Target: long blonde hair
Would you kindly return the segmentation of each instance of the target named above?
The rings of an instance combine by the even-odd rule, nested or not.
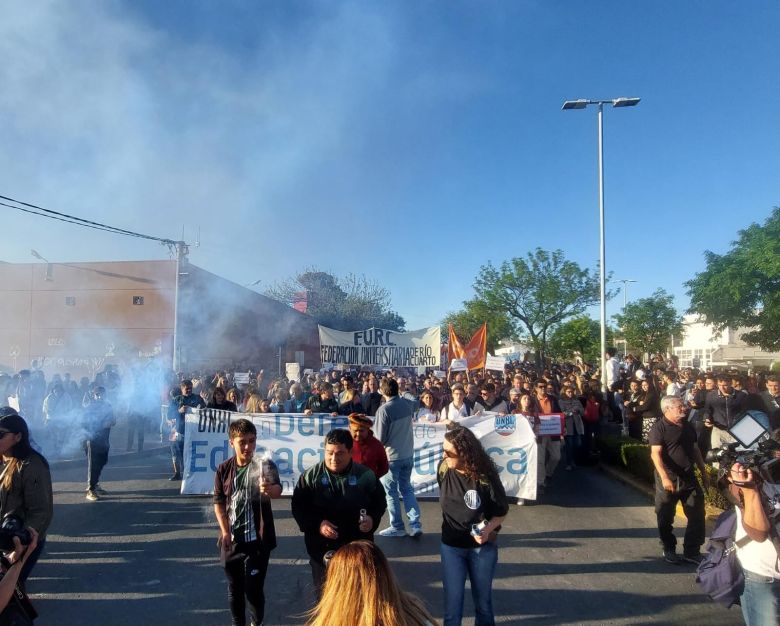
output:
[[[262,412],[261,407],[261,403],[263,399],[258,393],[254,392],[248,398],[245,405],[244,412],[247,413],[258,413]]]
[[[316,607],[311,611],[307,626],[419,626],[436,625],[435,621],[418,598],[401,590],[386,558],[382,552],[373,542],[358,540],[345,545],[338,549],[329,563],[322,596]]]

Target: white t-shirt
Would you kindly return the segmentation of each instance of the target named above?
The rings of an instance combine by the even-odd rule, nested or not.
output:
[[[448,419],[457,422],[464,418],[469,416],[470,412],[468,407],[464,402],[458,410],[451,401],[448,406],[444,408],[441,415],[442,419]]]
[[[737,546],[737,557],[743,569],[760,576],[772,577],[776,580],[780,580],[780,564],[777,551],[770,537],[761,542],[751,540],[741,547]],[[735,543],[747,535],[742,525],[742,511],[736,506],[737,524],[735,536]]]

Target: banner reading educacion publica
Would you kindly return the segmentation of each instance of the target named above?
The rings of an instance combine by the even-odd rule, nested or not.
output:
[[[439,367],[441,330],[439,326],[406,332],[399,332],[374,328],[352,332],[338,331],[319,325],[320,349],[321,361],[323,366],[327,363],[342,363],[353,366],[398,367]]]
[[[212,494],[216,468],[233,454],[228,442],[228,426],[231,421],[241,418],[251,419],[258,431],[258,442],[255,456],[269,452],[278,467],[284,495],[291,495],[300,475],[307,469],[322,460],[324,451],[322,444],[325,435],[333,428],[347,428],[347,417],[331,417],[328,413],[305,416],[298,414],[245,414],[203,408],[187,414],[185,422],[183,494]],[[537,450],[534,435],[528,420],[521,416],[486,413],[467,418],[460,423],[474,432],[495,463],[508,496],[536,499]],[[442,423],[418,423],[413,424],[414,444],[413,487],[420,496],[438,497],[436,473],[442,458],[442,444],[447,427]]]

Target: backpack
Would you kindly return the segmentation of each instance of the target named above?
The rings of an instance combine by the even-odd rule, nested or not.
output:
[[[704,560],[698,565],[696,580],[703,592],[716,602],[728,608],[736,604],[740,604],[740,597],[744,589],[744,576],[742,568],[737,558],[736,549],[747,544],[751,540],[747,536],[735,542],[737,519],[736,512],[732,509],[721,514],[717,520],[709,542]]]

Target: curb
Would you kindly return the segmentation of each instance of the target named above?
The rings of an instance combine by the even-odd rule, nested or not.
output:
[[[161,446],[146,448],[139,452],[123,452],[110,455],[110,458],[114,459],[137,458],[144,458],[154,456],[162,452],[170,451],[168,446]],[[55,470],[70,469],[81,466],[86,464],[86,457],[72,459],[65,459],[49,462],[49,466],[51,470]]]
[[[647,496],[651,503],[654,501],[655,490],[645,483],[639,480],[630,474],[616,467],[608,465],[604,463],[599,463],[598,468],[605,473],[631,487],[643,494]],[[712,533],[716,519],[724,511],[707,503],[705,503],[705,522],[707,537]],[[681,503],[677,502],[676,516],[680,518],[685,518]]]

